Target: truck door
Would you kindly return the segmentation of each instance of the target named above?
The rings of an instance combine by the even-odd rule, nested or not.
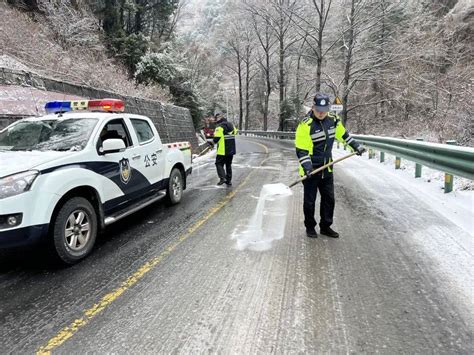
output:
[[[123,118],[115,118],[107,121],[102,128],[97,139],[96,145],[99,161],[96,168],[98,173],[108,178],[104,183],[102,187],[107,200],[104,203],[104,209],[106,214],[113,213],[126,207],[141,196],[142,192],[149,184],[145,177],[141,174],[137,158],[140,154],[139,147],[133,145],[131,135]],[[125,142],[126,149],[121,152],[103,154],[102,149],[102,142],[109,138],[121,139]],[[122,194],[117,197],[117,187],[121,190]]]
[[[140,159],[137,158],[135,162],[137,167],[150,183],[149,191],[145,191],[146,194],[156,193],[155,192],[164,188],[162,185],[164,177],[165,159],[162,142],[159,136],[151,126],[151,124],[148,120],[138,117],[130,117],[130,122],[136,137],[136,143],[140,152]]]

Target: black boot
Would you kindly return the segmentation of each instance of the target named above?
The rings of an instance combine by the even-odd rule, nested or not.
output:
[[[219,185],[223,185],[226,181],[223,179],[222,179],[216,184]]]
[[[321,226],[320,231],[320,233],[328,237],[335,238],[339,238],[339,233],[338,233],[329,227],[322,228]]]
[[[310,229],[306,229],[306,233],[307,237],[313,238],[317,238],[318,236],[318,235],[314,228]]]

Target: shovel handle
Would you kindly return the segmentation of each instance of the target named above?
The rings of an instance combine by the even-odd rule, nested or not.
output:
[[[313,175],[323,170],[336,163],[346,159],[353,156],[357,154],[357,152],[352,152],[354,153],[349,154],[335,160],[316,169],[312,171],[311,172],[309,175],[305,175],[305,176],[295,181],[291,184],[289,185],[289,189],[290,188],[307,179],[308,177]]]
[[[198,153],[198,157],[202,156],[203,154],[207,152],[211,147],[212,149],[212,146],[210,145],[204,149],[199,155]]]

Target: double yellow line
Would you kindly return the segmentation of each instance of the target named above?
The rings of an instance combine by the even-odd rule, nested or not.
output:
[[[90,308],[84,311],[82,317],[75,320],[68,326],[64,328],[55,336],[48,341],[46,345],[40,347],[37,352],[38,355],[42,355],[51,354],[51,351],[60,346],[69,339],[80,329],[86,325],[125,292],[140,280],[151,270],[168,256],[183,242],[187,239],[197,230],[213,216],[224,207],[249,180],[251,174],[249,173],[242,183],[234,190],[228,193],[224,199],[215,206],[209,210],[205,216],[189,228],[187,232],[178,238],[178,240],[166,248],[162,253],[146,263],[130,276],[117,288],[103,296],[101,300]],[[265,149],[266,154],[268,154],[268,148],[261,143],[251,142],[261,146]]]

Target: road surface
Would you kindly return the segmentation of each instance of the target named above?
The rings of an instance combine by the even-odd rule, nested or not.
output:
[[[362,157],[354,157],[335,167],[336,205],[334,228],[342,235],[339,239],[305,237],[303,222],[301,185],[294,188],[284,238],[273,242],[270,251],[237,250],[232,234],[252,216],[262,184],[281,182],[288,184],[294,180],[297,163],[292,142],[238,137],[238,153],[234,161],[234,185],[230,188],[216,186],[217,178],[212,156],[198,161],[182,203],[171,208],[158,203],[108,228],[91,256],[77,265],[62,269],[50,265],[31,251],[13,251],[0,254],[0,353],[19,353],[50,352],[61,354],[100,353],[328,353],[414,353],[473,354],[473,332],[472,236],[449,221],[401,184],[389,184],[378,176],[370,177]],[[431,248],[450,246],[448,254],[431,253],[426,241],[427,229]],[[459,278],[455,274],[458,269],[466,270]],[[447,268],[440,257],[450,259]]]

